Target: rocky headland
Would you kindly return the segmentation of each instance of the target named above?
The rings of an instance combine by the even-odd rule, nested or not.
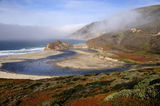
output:
[[[57,40],[57,41],[50,43],[46,46],[44,50],[61,50],[68,49],[73,47],[73,45],[66,42],[64,42]]]

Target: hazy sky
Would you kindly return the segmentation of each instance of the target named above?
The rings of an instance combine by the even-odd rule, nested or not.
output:
[[[43,30],[43,28],[40,29],[42,30],[37,30],[41,28],[37,28],[39,27],[44,27],[44,29],[45,29],[49,28],[50,32],[50,37],[55,36],[65,35],[65,33],[63,34],[61,33],[66,31],[66,35],[71,32],[91,22],[105,19],[106,17],[117,12],[135,8],[143,6],[158,4],[160,4],[160,0],[0,0],[0,23],[2,23],[2,25],[0,25],[0,32],[3,28],[6,23],[5,28],[7,29],[6,25],[7,26],[14,25],[14,27],[18,26],[19,27],[24,27],[20,30],[30,27],[29,29],[33,28],[37,31],[39,31]],[[18,31],[15,31],[8,33],[8,37],[9,36],[16,36],[17,33],[18,34],[19,29]],[[6,33],[0,33],[0,38],[1,40],[6,37],[3,35],[7,34],[7,31],[2,31]],[[44,37],[45,33],[41,34],[40,32],[34,34],[38,34]],[[9,29],[7,30],[12,30],[13,26]],[[19,36],[23,36],[21,32]],[[9,35],[9,34],[14,33],[14,35]],[[53,30],[53,35],[51,34],[52,30]],[[32,33],[33,29],[32,32],[30,29],[30,33]],[[61,32],[59,35],[58,32]]]

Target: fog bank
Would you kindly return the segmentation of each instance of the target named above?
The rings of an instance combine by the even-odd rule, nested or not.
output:
[[[101,32],[99,33],[106,32],[104,33],[111,32],[122,31],[127,29],[130,28],[140,26],[151,22],[158,18],[160,16],[158,11],[156,11],[160,8],[154,7],[149,7],[151,8],[146,7],[132,10],[120,12],[120,13],[113,15],[109,17],[108,17],[102,21],[96,22],[89,26],[91,27],[88,28],[88,32],[91,33],[96,33]]]
[[[71,33],[79,28],[83,26],[84,25],[71,25],[59,27],[50,27],[34,26],[30,26],[14,25],[4,24],[0,23],[0,40],[45,40],[57,38],[64,38]]]

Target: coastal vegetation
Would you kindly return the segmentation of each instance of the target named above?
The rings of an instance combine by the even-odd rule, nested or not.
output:
[[[134,70],[127,70],[123,72],[104,73],[75,76],[66,76],[48,79],[36,80],[24,80],[0,79],[0,104],[7,105],[14,105],[27,106],[27,105],[31,106],[46,105],[46,106],[53,105],[79,106],[85,105],[89,106],[98,105],[132,105],[133,103],[139,105],[148,105],[159,104],[160,94],[160,88],[159,90],[160,82],[160,66],[152,67],[141,68]]]

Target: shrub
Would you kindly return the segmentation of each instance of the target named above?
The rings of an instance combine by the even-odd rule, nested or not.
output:
[[[116,93],[113,93],[108,96],[104,99],[105,102],[108,101],[112,100],[114,97],[118,95],[117,91]]]
[[[121,98],[123,97],[128,98],[133,97],[137,99],[142,101],[147,100],[151,100],[149,101],[153,103],[151,104],[157,104],[159,103],[160,95],[160,77],[158,76],[150,76],[150,77],[143,80],[133,87],[133,89],[124,89],[118,92],[119,93],[114,93],[106,97],[104,100],[105,101],[115,100],[117,98]],[[115,88],[118,89],[116,88],[120,89],[121,89],[121,87],[122,85],[120,85]],[[124,84],[123,86],[125,86]]]
[[[149,86],[150,84],[151,86],[151,82],[152,84],[154,80],[159,79],[159,76],[155,75],[153,76],[149,76],[151,77],[147,78],[140,82],[136,85],[133,87],[136,89],[143,89]]]
[[[131,59],[123,59],[124,62],[129,63],[137,63],[137,62]]]

